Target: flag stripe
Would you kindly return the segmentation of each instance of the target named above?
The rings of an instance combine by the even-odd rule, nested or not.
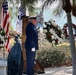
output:
[[[6,17],[4,19],[3,26],[3,30],[5,28],[7,21],[9,17],[9,16],[6,12]]]
[[[7,37],[9,36],[7,35],[9,31],[9,23],[8,23],[6,33]]]
[[[6,32],[8,24],[9,24],[9,20],[8,18],[6,25],[4,29],[5,31]]]

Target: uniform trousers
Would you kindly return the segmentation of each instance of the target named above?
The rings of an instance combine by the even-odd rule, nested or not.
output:
[[[34,52],[28,49],[26,49],[26,74],[29,75],[34,75],[34,69],[33,71],[34,64],[36,52],[35,50]]]

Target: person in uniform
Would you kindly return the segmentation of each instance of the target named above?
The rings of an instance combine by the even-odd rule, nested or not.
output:
[[[34,63],[36,54],[36,50],[38,50],[38,33],[36,27],[37,22],[36,17],[30,17],[29,20],[30,21],[28,25],[26,27],[26,32],[25,30],[26,34],[26,39],[25,43],[26,55],[26,74],[29,75],[36,75],[34,73],[33,66],[34,68]]]

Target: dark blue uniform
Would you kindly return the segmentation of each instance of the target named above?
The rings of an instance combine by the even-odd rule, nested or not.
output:
[[[26,67],[26,71],[27,75],[33,75],[34,73],[33,69],[34,65],[35,56],[36,54],[36,50],[38,50],[38,34],[36,28],[37,27],[30,22],[27,26],[26,29],[26,40],[25,44],[26,52],[26,58],[27,62],[26,65],[27,63]],[[34,52],[32,51],[31,51],[34,46],[35,50]]]

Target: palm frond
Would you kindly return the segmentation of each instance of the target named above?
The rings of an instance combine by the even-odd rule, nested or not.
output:
[[[42,10],[47,7],[52,5],[54,3],[58,2],[58,4],[54,10],[53,10],[52,14],[55,16],[59,16],[60,17],[63,12],[62,7],[63,4],[62,3],[63,0],[45,0],[42,6]]]
[[[24,0],[26,4],[35,4],[33,3],[38,2],[38,0]]]
[[[29,5],[28,9],[30,13],[28,14],[32,15],[34,13],[35,7],[33,5]]]
[[[54,16],[59,16],[60,18],[63,12],[63,10],[61,9],[56,8],[52,13]]]
[[[72,0],[74,6],[75,4],[76,6],[76,0]]]
[[[33,12],[35,9],[36,8],[32,5],[31,4],[28,8],[30,12]]]
[[[62,5],[62,1],[59,1],[58,5],[57,6],[52,13],[53,13],[54,16],[58,16],[61,17],[61,15],[63,12]]]
[[[12,0],[7,0],[10,2],[13,4],[14,4],[14,1]],[[16,0],[17,5],[19,2],[19,0]]]
[[[56,1],[58,0],[45,0],[42,6],[42,9],[47,8],[45,7],[49,6]]]

